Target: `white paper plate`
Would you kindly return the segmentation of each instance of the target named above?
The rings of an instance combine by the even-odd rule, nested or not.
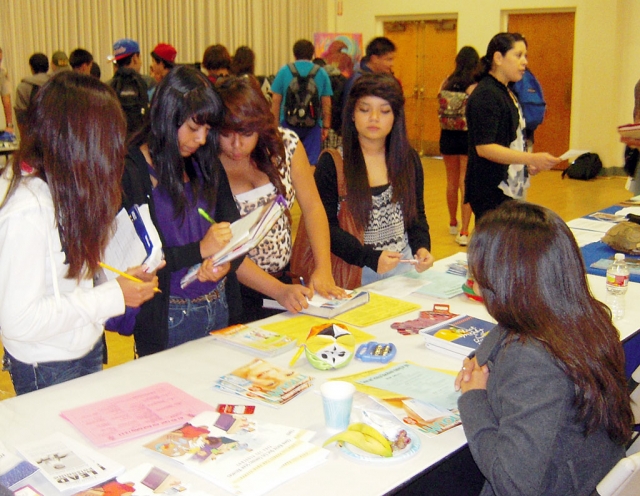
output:
[[[350,458],[369,463],[393,463],[401,460],[405,460],[415,455],[419,450],[421,446],[421,441],[418,434],[413,431],[407,430],[407,435],[410,441],[410,442],[403,450],[394,451],[392,457],[384,457],[367,452],[347,443],[338,444],[342,453]]]

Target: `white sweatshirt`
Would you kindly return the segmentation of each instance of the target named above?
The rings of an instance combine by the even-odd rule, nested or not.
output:
[[[116,279],[94,288],[91,279],[76,280],[65,278],[68,267],[64,262],[65,257],[55,223],[53,202],[48,185],[40,179],[26,176],[5,206],[0,209],[0,333],[2,344],[11,355],[20,361],[31,364],[42,362],[77,359],[87,354],[101,337],[106,319],[124,313],[125,307],[123,294]],[[5,196],[9,180],[3,176],[0,180],[0,200]]]

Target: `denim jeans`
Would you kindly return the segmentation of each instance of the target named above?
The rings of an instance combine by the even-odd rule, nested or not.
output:
[[[96,343],[91,351],[81,358],[71,360],[43,362],[32,364],[21,362],[4,350],[4,369],[9,371],[16,395],[20,395],[87,375],[102,370],[104,345],[101,337]]]
[[[384,279],[412,270],[413,266],[411,264],[401,263],[396,266],[396,268],[383,274],[379,274],[375,271],[367,266],[363,267],[362,271],[361,284],[362,286]],[[409,245],[407,245],[401,255],[403,259],[413,259],[412,251]]]
[[[190,300],[186,300],[186,303],[177,303],[171,300],[169,307],[168,338],[168,349],[187,342],[207,336],[210,331],[223,328],[228,326],[229,313],[226,296],[226,292],[223,290],[217,299],[210,301],[205,301],[194,303]]]

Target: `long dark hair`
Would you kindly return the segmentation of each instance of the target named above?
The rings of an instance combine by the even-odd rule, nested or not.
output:
[[[442,89],[452,91],[465,91],[470,86],[475,83],[480,67],[479,62],[480,60],[478,52],[472,46],[464,46],[458,53],[455,59],[456,66],[454,71],[447,79]]]
[[[221,133],[229,132],[244,133],[258,133],[258,142],[251,155],[258,169],[266,174],[279,193],[286,197],[286,193],[277,167],[279,163],[285,159],[285,150],[281,135],[270,111],[269,105],[261,90],[258,81],[252,76],[245,75],[241,77],[232,76],[221,80],[217,83],[216,88],[224,104],[224,116],[221,128]]]
[[[365,162],[354,120],[355,109],[359,99],[368,96],[378,97],[388,102],[392,109],[394,117],[393,127],[386,139],[386,162],[389,181],[393,188],[393,201],[401,204],[406,227],[416,218],[414,153],[411,148],[407,136],[404,107],[404,98],[401,87],[395,78],[389,74],[372,74],[363,74],[354,84],[351,90],[344,110],[342,131],[343,139],[344,172],[347,189],[347,203],[356,223],[362,228],[366,228],[373,205]]]
[[[516,341],[538,340],[556,358],[559,365],[574,384],[577,421],[584,425],[587,434],[603,426],[613,441],[624,444],[630,436],[633,419],[624,371],[624,355],[617,331],[613,325],[608,308],[591,294],[586,277],[584,263],[574,237],[567,226],[555,213],[543,207],[520,201],[509,201],[482,217],[476,226],[468,251],[469,267],[481,290],[488,312]]]
[[[488,75],[493,65],[494,54],[498,52],[504,55],[513,48],[516,42],[521,41],[526,44],[525,38],[519,33],[513,33],[503,32],[495,35],[490,41],[488,45],[486,54],[481,58],[482,68],[481,77]]]
[[[187,201],[184,184],[184,173],[188,175],[194,194],[194,205],[202,194],[210,208],[214,207],[217,189],[219,165],[217,150],[217,137],[222,115],[222,103],[207,77],[199,71],[187,66],[177,66],[169,72],[159,85],[154,95],[145,125],[141,131],[132,137],[131,142],[135,147],[147,142],[153,167],[157,174],[159,183],[168,191],[178,218],[182,217],[187,206]],[[208,124],[211,128],[208,133],[206,142],[191,157],[182,157],[179,150],[178,139],[178,130],[190,117],[198,125]],[[198,163],[201,177],[197,174],[193,158]]]
[[[21,175],[21,164],[26,164],[34,170],[33,175],[47,182],[53,201],[56,223],[69,267],[65,277],[78,280],[95,275],[106,246],[112,234],[112,224],[121,204],[121,180],[124,168],[126,121],[113,89],[91,76],[68,71],[58,74],[43,85],[31,103],[19,150],[13,159],[11,184],[3,206],[26,176]]]

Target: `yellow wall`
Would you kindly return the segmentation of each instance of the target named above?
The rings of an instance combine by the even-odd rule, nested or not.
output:
[[[330,12],[329,26],[340,32],[362,32],[364,43],[383,32],[383,21],[395,18],[417,18],[457,17],[458,47],[472,44],[482,55],[491,37],[505,28],[507,12],[532,12],[575,11],[575,36],[570,147],[589,150],[599,153],[605,166],[621,166],[623,146],[619,143],[616,126],[631,122],[633,105],[633,88],[640,75],[640,2],[636,0],[413,0],[390,1],[386,0],[342,0],[343,14],[337,17],[336,11]],[[334,0],[334,10],[340,0]]]

